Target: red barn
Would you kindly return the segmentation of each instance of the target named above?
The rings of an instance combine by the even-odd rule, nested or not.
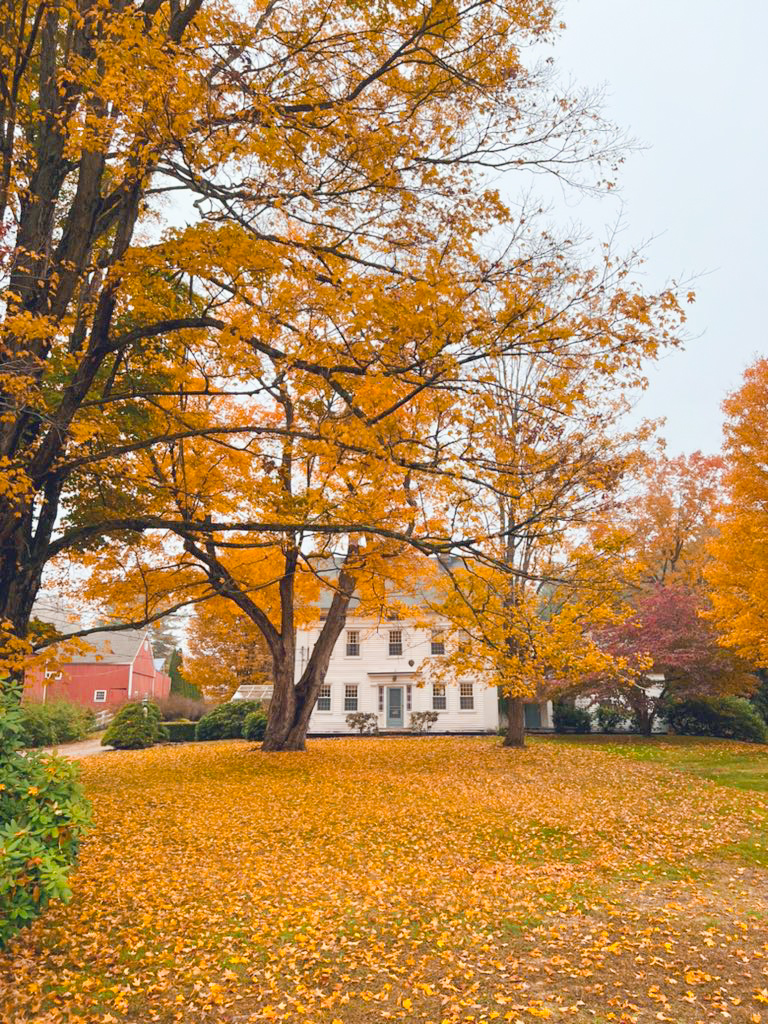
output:
[[[166,698],[170,691],[170,677],[155,666],[149,633],[145,630],[126,630],[94,634],[86,639],[90,649],[87,653],[72,657],[70,661],[61,663],[59,671],[45,679],[41,672],[29,673],[25,682],[24,696],[27,700],[44,702],[53,699],[65,699],[91,708],[96,711],[109,708],[113,709],[130,700],[137,700],[145,697]]]

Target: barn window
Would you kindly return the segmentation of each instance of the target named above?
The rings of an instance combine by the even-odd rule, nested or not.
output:
[[[401,656],[403,652],[402,630],[400,629],[389,630],[389,656]]]
[[[358,689],[357,685],[348,685],[345,686],[344,710],[354,712],[358,710]]]
[[[331,687],[328,683],[320,687],[317,703],[317,711],[331,711]]]
[[[460,709],[465,710],[474,710],[474,704],[473,683],[460,683]]]
[[[98,689],[94,691],[93,701],[96,703],[102,703],[106,702],[107,696],[107,691],[102,689]]]

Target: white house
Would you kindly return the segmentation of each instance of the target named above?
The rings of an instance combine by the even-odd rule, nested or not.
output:
[[[498,691],[480,678],[460,678],[454,683],[432,683],[418,671],[426,658],[441,657],[445,650],[439,631],[426,629],[407,620],[377,620],[350,616],[331,657],[326,680],[310,720],[309,733],[315,735],[342,734],[355,731],[346,721],[348,715],[358,712],[376,715],[379,732],[395,732],[411,728],[411,714],[424,711],[437,711],[438,717],[430,732],[471,733],[496,732],[500,724]],[[526,723],[529,728],[552,728],[551,702],[532,702],[526,705]],[[303,670],[321,626],[299,630],[297,638],[297,678]]]

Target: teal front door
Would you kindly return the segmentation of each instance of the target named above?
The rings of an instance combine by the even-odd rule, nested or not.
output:
[[[387,716],[386,721],[387,727],[402,728],[404,724],[403,711],[403,691],[402,687],[387,687]]]
[[[525,728],[530,729],[541,729],[541,706],[537,703],[525,703],[524,708]]]

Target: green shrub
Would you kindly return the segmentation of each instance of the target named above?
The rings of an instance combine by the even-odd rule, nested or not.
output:
[[[258,709],[247,714],[244,720],[243,727],[243,736],[246,740],[255,741],[259,741],[263,740],[265,734],[267,722],[267,716],[263,709]]]
[[[24,705],[21,710],[23,731],[22,744],[27,747],[38,747],[82,740],[92,731],[95,717],[90,709],[63,699],[44,703],[32,703]]]
[[[615,732],[625,723],[628,716],[617,708],[611,705],[604,705],[602,704],[598,706],[596,715],[598,727],[604,732]]]
[[[178,720],[165,723],[164,727],[167,733],[167,738],[170,742],[175,743],[194,741],[196,738],[196,723],[192,721],[188,721]]]
[[[671,705],[668,715],[670,725],[675,732],[681,735],[709,736],[763,743],[768,742],[768,728],[754,707],[748,700],[733,697],[725,698],[702,698],[693,698]]]
[[[578,708],[571,702],[561,700],[555,702],[553,706],[553,724],[556,732],[587,733],[591,732],[592,720],[591,715],[587,711]]]
[[[262,708],[260,703],[256,701],[231,701],[215,708],[203,716],[197,724],[196,739],[201,740],[211,740],[235,738],[242,738],[244,721],[247,715]]]
[[[0,948],[16,932],[40,915],[51,900],[67,901],[70,896],[68,878],[89,819],[89,806],[78,780],[78,766],[66,759],[40,753],[20,753],[24,729],[18,690],[8,687],[0,692],[0,846]]]
[[[161,714],[157,705],[153,701],[141,702],[130,702],[123,705],[112,720],[102,739],[102,745],[114,747],[118,749],[141,749],[150,747],[160,740],[167,738],[167,732],[162,722]]]

